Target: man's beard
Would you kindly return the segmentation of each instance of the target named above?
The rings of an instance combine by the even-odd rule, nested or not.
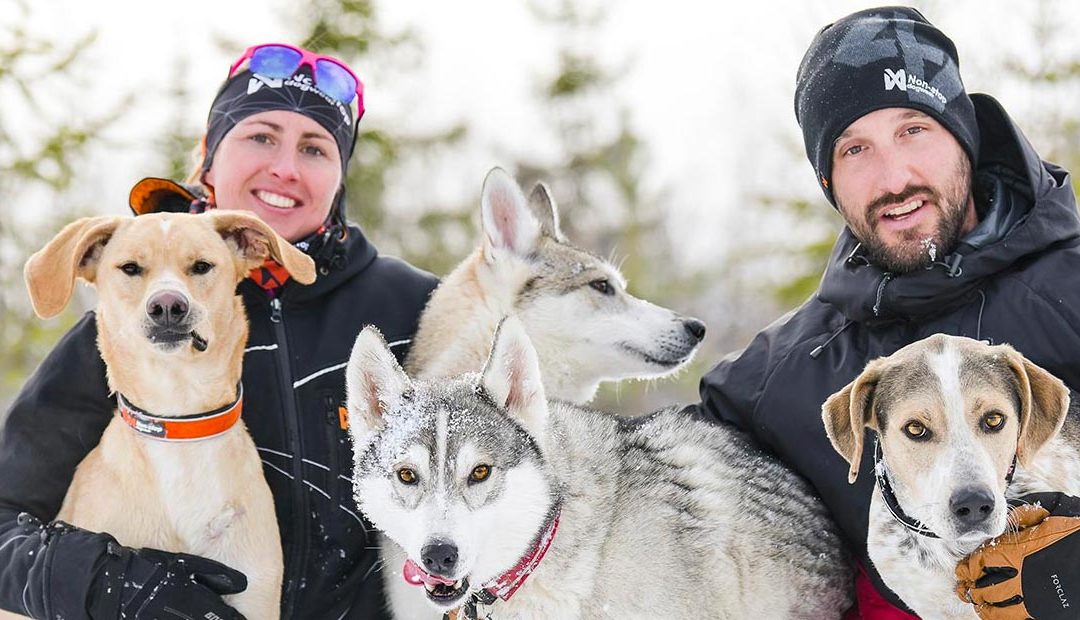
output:
[[[876,199],[863,211],[865,219],[861,226],[848,225],[861,244],[868,259],[886,271],[894,273],[905,273],[927,267],[936,260],[941,260],[955,249],[959,241],[967,213],[967,207],[972,196],[972,171],[967,158],[961,158],[954,177],[957,181],[940,192],[929,186],[910,186],[900,193],[883,195]],[[888,205],[903,205],[913,197],[922,194],[940,214],[937,229],[929,236],[915,229],[902,231],[892,246],[887,245],[879,235],[877,229],[880,222],[878,215]]]

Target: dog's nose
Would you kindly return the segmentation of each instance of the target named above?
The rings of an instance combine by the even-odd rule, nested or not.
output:
[[[982,488],[968,487],[956,491],[950,499],[950,509],[958,522],[968,527],[973,527],[988,518],[993,511],[995,503],[995,499],[988,489]]]
[[[686,330],[696,341],[700,342],[704,338],[706,331],[706,326],[702,321],[692,318],[684,320],[683,325]]]
[[[458,549],[453,543],[442,541],[437,541],[423,547],[421,551],[421,558],[428,572],[437,575],[447,577],[451,575],[456,565],[458,558]]]
[[[188,300],[181,294],[175,291],[162,291],[151,297],[147,303],[146,312],[150,319],[156,324],[163,327],[173,327],[178,325],[187,317],[189,308]]]

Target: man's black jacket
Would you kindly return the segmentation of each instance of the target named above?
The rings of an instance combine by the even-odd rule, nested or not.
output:
[[[354,339],[364,325],[376,325],[402,361],[424,305],[437,280],[395,258],[380,257],[358,229],[350,227],[344,266],[321,270],[316,283],[306,287],[289,280],[279,292],[280,306],[250,279],[239,285],[251,326],[243,370],[245,398],[243,418],[256,443],[275,502],[284,555],[283,618],[379,618],[385,615],[373,535],[359,514],[351,495],[351,445],[338,413],[344,402],[344,369]],[[51,619],[85,617],[86,594],[105,543],[100,538],[81,531],[42,530],[16,517],[23,510],[46,522],[55,518],[78,463],[98,442],[116,407],[106,385],[104,364],[95,346],[96,324],[90,312],[61,341],[33,375],[12,406],[0,437],[0,607]]]
[[[1041,159],[997,102],[986,95],[972,95],[982,135],[977,177],[981,223],[964,238],[956,252],[927,269],[900,275],[887,274],[864,259],[850,231],[845,228],[835,246],[819,289],[807,302],[757,335],[746,349],[721,361],[701,382],[699,412],[748,430],[760,443],[813,483],[879,590],[896,604],[899,600],[883,586],[867,557],[866,544],[869,504],[874,482],[871,454],[864,454],[860,476],[854,486],[847,483],[847,465],[828,442],[821,418],[821,406],[828,396],[856,378],[868,361],[938,332],[1009,344],[1075,389],[1080,388],[1080,219],[1068,172]]]

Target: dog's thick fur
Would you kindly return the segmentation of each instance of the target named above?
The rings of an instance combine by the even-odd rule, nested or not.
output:
[[[520,318],[538,351],[546,393],[551,397],[582,405],[592,399],[602,381],[655,378],[674,373],[689,362],[705,334],[703,323],[630,295],[622,276],[612,264],[569,243],[560,230],[558,209],[546,186],[538,183],[527,198],[512,177],[500,168],[493,168],[484,180],[481,199],[482,241],[475,251],[441,282],[426,307],[405,366],[411,376],[428,379],[479,371],[485,363],[496,328],[502,317],[512,314]],[[403,550],[384,538],[382,542],[385,586],[394,616],[400,620],[438,619],[418,589],[403,580],[401,569],[407,557]]]
[[[735,430],[693,419],[672,407],[636,421],[546,399],[538,359],[521,324],[512,316],[503,323],[482,373],[431,381],[409,380],[374,328],[367,328],[358,336],[346,372],[350,431],[355,445],[354,489],[360,509],[422,566],[426,547],[436,542],[453,545],[458,558],[440,576],[456,581],[452,593],[438,605],[442,610],[461,606],[467,595],[516,564],[533,546],[560,505],[561,515],[551,547],[538,567],[510,599],[480,610],[497,618],[713,618],[837,619],[850,603],[851,573],[837,531],[804,481],[758,450]],[[486,467],[486,478],[475,481],[477,466]]]
[[[1069,415],[1069,393],[1063,383],[1007,345],[992,346],[965,338],[937,335],[907,346],[891,356],[872,361],[854,381],[827,400],[822,409],[827,433],[837,451],[851,464],[850,480],[858,476],[866,427],[877,433],[882,450],[885,472],[903,511],[938,535],[937,539],[917,534],[892,517],[877,486],[870,506],[868,541],[869,555],[885,583],[922,618],[977,619],[973,606],[960,600],[954,592],[956,564],[981,544],[1005,532],[1007,525],[1007,499],[1038,491],[1060,491],[1080,495],[1080,429]],[[1012,484],[1005,482],[1015,456],[1018,462]],[[981,509],[982,519],[972,519],[972,507]],[[978,496],[979,500],[969,507],[964,499]]]
[[[510,314],[520,317],[538,352],[545,386],[549,397],[582,404],[591,400],[601,382],[659,377],[672,373],[689,361],[704,335],[704,324],[628,294],[625,281],[612,264],[568,243],[559,228],[558,210],[545,185],[537,184],[528,199],[507,172],[495,167],[485,178],[481,200],[482,244],[439,284],[426,307],[405,366],[411,376],[427,379],[480,370],[486,358],[498,321]]]
[[[99,348],[105,362],[109,387],[143,410],[166,417],[211,411],[233,402],[240,379],[248,328],[243,306],[235,291],[236,284],[270,255],[288,269],[294,279],[307,284],[315,279],[313,262],[253,215],[236,211],[221,211],[206,215],[154,214],[131,218],[109,217],[86,218],[70,224],[29,260],[24,273],[36,313],[44,317],[54,316],[67,304],[77,277],[95,285],[99,296],[96,312]],[[254,443],[241,421],[217,437],[194,441],[165,442],[136,433],[117,414],[108,425],[100,442],[79,465],[57,518],[87,529],[110,533],[126,546],[154,548],[209,557],[243,572],[249,580],[246,591],[225,599],[251,620],[278,618],[283,562],[273,502]],[[151,299],[167,291],[185,298],[190,309],[179,329],[166,334],[149,316]],[[205,340],[206,350],[196,351],[189,330]]]

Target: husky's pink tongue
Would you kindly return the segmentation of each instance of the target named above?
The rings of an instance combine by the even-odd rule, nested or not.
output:
[[[435,585],[439,584],[451,586],[455,583],[455,581],[427,573],[422,569],[412,560],[408,559],[404,565],[403,570],[404,579],[411,585]]]

